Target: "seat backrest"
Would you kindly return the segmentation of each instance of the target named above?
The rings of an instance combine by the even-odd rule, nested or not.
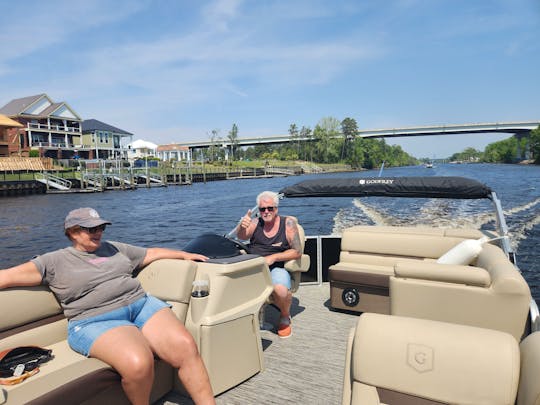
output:
[[[161,259],[153,262],[144,268],[137,276],[144,290],[148,293],[162,300],[169,302],[172,306],[172,310],[181,321],[185,322],[188,308],[191,297],[192,284],[196,274],[197,264],[193,261],[174,259]]]
[[[298,259],[285,262],[285,269],[287,269],[291,275],[291,290],[293,293],[297,291],[299,287],[301,279],[301,273],[309,270],[310,263],[310,259],[308,255],[304,254]],[[296,223],[298,231],[300,241],[301,245],[301,251],[304,252],[305,244],[305,232],[302,226],[298,222],[297,218],[293,216],[287,216],[293,219]]]
[[[520,344],[521,358],[521,365],[520,380],[518,392],[517,405],[540,405],[540,332],[535,332],[524,339]]]
[[[349,345],[347,359],[350,368],[345,371],[343,403],[368,405],[384,403],[416,404],[421,403],[466,404],[502,404],[513,405],[517,394],[520,358],[517,341],[509,334],[503,332],[436,321],[368,313],[364,313],[359,318],[353,339]]]
[[[0,317],[0,351],[9,347],[32,344],[37,345],[47,345],[57,342],[66,338],[66,331],[64,316],[61,308],[53,293],[45,285],[35,287],[17,287],[0,290],[0,307],[2,313]]]

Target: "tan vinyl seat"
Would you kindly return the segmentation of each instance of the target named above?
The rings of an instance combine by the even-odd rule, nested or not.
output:
[[[540,332],[535,332],[525,338],[520,344],[521,358],[521,365],[520,380],[516,405],[540,405]]]
[[[520,353],[517,341],[508,333],[469,326],[419,319],[368,313],[364,313],[359,319],[356,328],[351,331],[347,349],[342,404],[367,405],[395,404],[406,405],[476,404],[495,405],[513,405],[517,395],[520,363]],[[532,402],[522,402],[528,405]]]
[[[381,226],[354,226],[343,231],[342,235],[339,262],[329,267],[330,295],[332,308],[356,312],[363,312],[390,313],[389,280],[394,274],[394,267],[397,262],[408,262],[413,264],[425,261],[432,262],[466,238],[473,238],[477,239],[485,235],[481,231],[470,229],[439,229],[420,227]]]
[[[269,272],[263,258],[251,254],[232,258],[197,263],[192,261],[167,259],[155,261],[141,271],[137,276],[146,292],[170,303],[175,314],[194,337],[209,374],[213,391],[216,395],[238,384],[264,369],[262,345],[258,324],[258,311],[273,290]],[[99,360],[85,357],[71,350],[67,342],[67,323],[53,294],[45,286],[0,290],[0,308],[7,309],[0,318],[0,350],[25,345],[36,345],[52,349],[55,358],[41,366],[40,372],[17,385],[0,387],[0,404],[32,404],[83,403],[87,405],[108,403],[121,404],[128,403],[120,384],[120,376],[107,364]],[[165,362],[155,359],[155,378],[151,398],[154,402],[173,389],[184,392],[175,370]],[[209,295],[203,298],[191,297],[193,280],[209,280]]]
[[[474,266],[453,265],[423,262],[419,263],[397,263],[394,269],[395,275],[390,278],[390,298],[391,314],[396,315],[429,319],[499,330],[512,334],[519,343],[526,327],[531,295],[527,282],[498,246],[488,244],[484,244]]]
[[[308,271],[310,266],[310,257],[306,254],[303,253],[300,258],[293,260],[286,261],[284,266],[286,270],[290,273],[291,277],[291,292],[293,293],[297,291],[299,287],[301,280],[301,274]],[[297,218],[292,216],[287,216],[293,219],[296,223],[298,229],[299,237],[301,245],[301,251],[304,252],[305,242],[305,233],[303,228],[298,222]]]
[[[519,343],[525,330],[531,297],[527,282],[501,249],[493,243],[484,243],[477,257],[471,263],[453,264],[437,263],[439,258],[466,240],[478,239],[483,236],[494,237],[490,232],[471,229],[444,229],[380,226],[357,226],[344,230],[341,243],[340,261],[330,267],[329,273],[331,308],[359,312],[371,312],[442,321],[498,330],[512,334]]]

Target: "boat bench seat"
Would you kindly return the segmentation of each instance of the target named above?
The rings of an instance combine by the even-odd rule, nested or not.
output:
[[[437,320],[495,329],[510,333],[519,341],[525,329],[531,295],[527,283],[499,247],[490,243],[484,244],[479,255],[470,265],[437,263],[437,259],[464,240],[496,235],[483,231],[475,230],[377,226],[358,226],[347,229],[343,232],[339,262],[329,268],[331,306],[336,309],[358,312],[372,312]]]
[[[217,394],[241,382],[263,369],[262,350],[258,326],[258,311],[272,290],[270,275],[263,259],[247,255],[244,260],[234,260],[230,263],[198,263],[181,260],[159,260],[144,268],[137,276],[145,290],[149,293],[170,303],[173,311],[194,337],[210,374],[213,391]],[[0,404],[78,404],[129,403],[122,390],[119,376],[113,368],[100,360],[85,357],[73,351],[67,343],[67,322],[55,297],[46,286],[9,288],[0,291],[0,306],[3,310],[0,319],[0,351],[19,346],[34,345],[51,349],[54,358],[40,367],[40,371],[21,383],[11,386],[0,386]],[[174,369],[156,357],[155,368],[155,378],[151,396],[152,403],[172,390],[185,392]],[[210,294],[204,298],[191,298],[192,281],[203,278],[210,282]],[[240,366],[233,372],[229,370],[231,356],[241,357]]]
[[[351,330],[347,344],[342,401],[342,405],[393,405],[487,404],[510,405],[538,405],[540,401],[540,385],[537,380],[540,369],[540,331],[526,337],[520,344],[508,333],[495,330],[422,319],[366,313],[359,317],[356,327]]]
[[[540,333],[533,334],[522,343],[522,352],[535,350],[536,358],[529,359],[536,364],[529,369],[524,368],[524,362],[520,361],[520,345],[510,334],[494,330],[421,319],[365,313],[359,317],[356,327],[351,330],[348,341],[344,379],[342,404],[378,405],[383,404],[419,405],[462,404],[514,404],[518,395],[520,405],[533,405],[538,398],[538,363],[540,348]]]
[[[417,263],[421,261],[435,262],[439,257],[462,241],[467,238],[479,238],[484,235],[479,231],[475,230],[438,229],[430,228],[379,226],[356,226],[344,230],[342,234],[339,262],[329,267],[329,278],[331,289],[331,304],[333,308],[357,312],[365,312],[390,313],[389,285],[390,277],[394,275],[394,267],[399,262],[405,262]],[[345,301],[346,296],[349,300]]]

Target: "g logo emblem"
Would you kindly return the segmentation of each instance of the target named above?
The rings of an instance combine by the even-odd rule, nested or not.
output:
[[[434,356],[432,348],[424,345],[416,344],[409,344],[407,347],[407,364],[411,367],[417,371],[421,373],[433,370],[433,361]]]
[[[346,288],[342,293],[342,300],[345,305],[349,307],[353,307],[357,305],[359,302],[360,297],[358,292],[357,289],[353,288]]]

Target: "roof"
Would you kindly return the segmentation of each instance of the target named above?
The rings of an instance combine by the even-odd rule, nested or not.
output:
[[[82,121],[82,132],[85,133],[96,131],[96,130],[101,131],[106,131],[115,133],[120,134],[129,135],[133,135],[132,133],[105,123],[95,119],[90,119]]]
[[[82,120],[78,114],[65,102],[54,103],[45,93],[12,100],[0,109],[0,113],[12,117],[18,116],[47,117],[52,116],[65,118],[71,120],[80,121]],[[37,106],[40,108],[39,112],[28,113],[28,110],[32,110],[32,106]],[[53,113],[60,111],[67,111],[71,114],[68,116],[64,114],[61,115]]]
[[[9,116],[14,116],[18,115],[23,112],[26,108],[44,96],[47,96],[44,94],[40,94],[38,95],[30,96],[22,98],[12,100],[7,104],[0,109],[0,113]]]
[[[157,149],[157,145],[151,142],[149,142],[142,140],[137,140],[127,145],[129,148],[134,149]]]
[[[16,121],[2,114],[0,114],[0,126],[7,127],[22,127],[25,126]]]
[[[189,151],[189,147],[179,144],[162,144],[164,145],[159,145],[157,149],[159,151],[177,151],[175,150],[182,151]]]

